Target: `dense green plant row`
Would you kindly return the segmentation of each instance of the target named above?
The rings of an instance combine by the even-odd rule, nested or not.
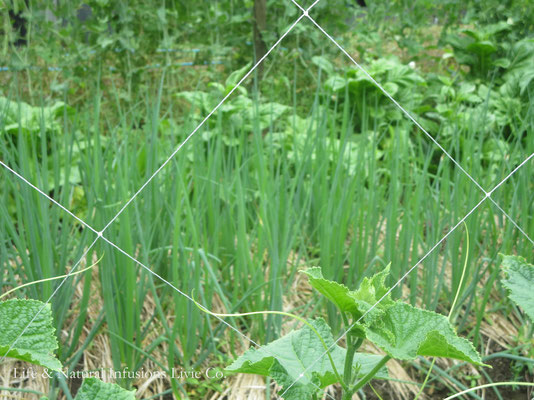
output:
[[[325,278],[355,287],[391,262],[391,286],[485,196],[482,192],[361,73],[332,50],[321,53],[313,49],[333,47],[310,23],[303,25],[266,63],[263,81],[249,80],[232,95],[109,228],[105,236],[187,294],[196,293],[197,300],[208,309],[222,305],[228,313],[281,309],[300,268],[320,265]],[[201,8],[170,1],[155,14],[150,2],[90,2],[98,19],[83,27],[67,25],[62,32],[45,28],[32,38],[34,45],[16,52],[23,65],[42,59],[58,66],[82,61],[85,68],[68,68],[56,77],[26,70],[9,74],[11,81],[0,94],[0,152],[3,162],[97,229],[101,229],[222,98],[232,90],[251,64],[250,49],[241,48],[227,64],[228,78],[219,69],[184,71],[167,68],[149,74],[143,68],[157,47],[177,44],[176,31],[191,45],[210,28],[210,43],[220,43],[223,50],[245,46],[251,31],[238,24],[249,18],[249,10],[238,0],[230,7],[210,1],[207,23],[183,26],[181,18],[198,22]],[[364,67],[437,138],[447,151],[488,191],[534,151],[533,75],[534,47],[526,22],[525,2],[517,1],[503,12],[498,4],[443,2],[467,13],[449,13],[440,39],[449,46],[435,71],[425,73],[420,51],[425,22],[440,10],[424,0],[417,3],[376,1],[369,5],[367,16],[381,34],[357,23],[358,45],[346,34],[342,43],[361,55]],[[241,339],[114,248],[100,241],[83,262],[90,264],[100,257],[97,276],[88,272],[69,279],[52,300],[52,313],[60,341],[58,357],[67,368],[74,369],[98,332],[110,336],[114,369],[140,370],[148,359],[167,371],[178,365],[189,368],[242,352]],[[472,239],[468,248],[459,229],[448,237],[405,282],[406,292],[398,286],[392,294],[416,305],[419,299],[428,310],[447,311],[453,294],[459,292],[459,303],[452,314],[458,330],[480,349],[484,340],[481,329],[495,287],[504,299],[504,290],[495,283],[499,275],[498,252],[532,255],[532,243],[488,200],[465,221]],[[0,290],[5,291],[23,283],[64,275],[96,236],[3,167],[0,173]],[[491,195],[530,237],[534,237],[532,161]],[[277,339],[282,329],[282,317],[252,315],[228,320],[234,327],[260,343]],[[307,317],[323,313],[335,337],[342,332],[344,320],[332,304],[318,300],[292,311]],[[270,43],[299,15],[293,5],[273,4],[277,25]],[[22,296],[46,301],[58,283],[53,280],[25,287]],[[385,37],[393,37],[410,56],[380,57]],[[322,13],[336,7],[318,6],[323,24],[333,29],[340,16]],[[173,382],[174,394],[185,396],[192,382]],[[522,324],[517,341],[528,343],[532,325]],[[57,13],[75,13],[77,4],[66,2]],[[513,306],[503,301],[492,309],[509,313]],[[155,18],[167,20],[162,31],[154,30]],[[102,17],[111,12],[124,17],[108,22]],[[70,53],[64,64],[55,45]],[[463,259],[469,251],[465,280],[462,284]],[[458,30],[456,23],[484,23]],[[96,316],[87,307],[97,301],[100,307]],[[137,50],[123,57],[116,47]],[[231,35],[220,30],[221,22],[230,27]],[[109,23],[114,31],[109,37],[103,34]],[[126,379],[119,383],[129,389],[134,382]],[[517,370],[524,371],[528,364],[517,361]],[[146,303],[153,304],[154,312],[147,316]],[[105,62],[90,64],[91,60],[110,57]],[[52,386],[65,385],[58,375]],[[401,10],[406,20],[394,17]],[[111,64],[119,73],[108,73]],[[91,32],[84,42],[85,28]]]
[[[405,122],[383,127],[370,113],[363,118],[377,130],[371,134],[354,134],[354,126],[360,123],[350,110],[349,103],[318,103],[307,118],[291,115],[264,128],[260,119],[252,117],[252,126],[234,124],[222,112],[198,134],[110,228],[108,237],[186,293],[198,292],[202,303],[209,309],[216,294],[229,312],[281,309],[283,296],[290,286],[298,265],[321,265],[325,275],[353,286],[369,273],[392,261],[392,281],[397,279],[481,198],[481,192],[450,162],[436,154],[425,137],[412,131]],[[36,128],[3,134],[2,151],[5,162],[99,230],[197,124],[194,117],[181,126],[172,120],[173,109],[160,110],[158,101],[144,100],[140,108],[121,112],[118,126],[100,120],[102,97],[95,92],[93,107],[69,114],[68,107],[57,105],[35,124]],[[99,268],[104,308],[93,322],[93,335],[105,322],[112,342],[114,367],[128,366],[132,371],[141,368],[147,356],[160,358],[158,343],[179,341],[182,345],[167,356],[167,369],[176,364],[194,366],[211,357],[225,330],[205,317],[190,301],[169,289],[111,247],[99,243],[95,254],[104,255]],[[2,230],[2,262],[5,286],[65,274],[65,265],[73,265],[95,236],[23,183],[3,171]],[[491,291],[476,288],[478,278],[497,273],[495,263],[497,250],[528,254],[531,244],[488,203],[466,221],[473,238],[467,284],[460,289],[464,310],[458,326],[470,326],[469,315],[477,316],[472,338],[479,343],[478,331]],[[492,157],[474,157],[485,145],[478,130],[465,128],[452,133],[447,147],[489,189],[532,151],[532,129],[526,129],[526,137],[511,138],[504,142],[518,154],[516,161],[506,157],[507,151],[489,153]],[[412,274],[408,280],[412,304],[420,295],[428,308],[435,309],[446,294],[458,290],[461,265],[461,234],[453,234],[440,250],[429,255],[422,274]],[[87,318],[87,307],[95,282],[89,273],[85,273],[83,296],[75,309],[70,309],[78,276],[69,281],[52,302],[57,328],[71,331],[58,356],[73,367],[92,338],[79,347],[78,339]],[[532,236],[533,222],[521,216],[532,215],[531,179],[526,168],[493,195],[495,199]],[[281,320],[273,315],[266,325],[257,317],[244,318],[236,325],[250,337],[272,340],[279,334]],[[55,284],[47,282],[27,289],[27,296],[46,301]],[[147,348],[145,341],[152,323],[164,324],[161,336]],[[146,295],[156,300],[156,314],[147,321],[142,318]],[[261,113],[266,104],[252,98],[250,113]],[[336,333],[341,322],[333,309],[327,316]],[[452,287],[444,279],[447,264],[452,262]],[[142,118],[146,124],[140,129],[131,128]],[[230,113],[238,97],[229,100]],[[167,323],[168,314],[177,316]],[[494,171],[493,177],[483,171]]]

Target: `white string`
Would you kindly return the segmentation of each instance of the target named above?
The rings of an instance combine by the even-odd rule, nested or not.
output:
[[[340,44],[334,39],[312,18],[309,15],[295,0],[291,0],[318,29],[331,41],[356,65],[358,69],[368,77],[374,85],[400,109],[428,138],[438,146],[442,151],[486,196],[489,193],[463,168],[437,140],[431,135],[427,131],[415,118],[392,97],[387,90],[368,73]],[[491,197],[490,200],[511,222],[534,246],[534,240],[530,238],[528,234],[522,229],[519,226]]]
[[[406,110],[384,89],[380,83],[379,83],[357,62],[353,58],[343,47],[338,44],[336,40],[331,37],[315,20],[308,15],[306,15],[309,20],[331,41],[354,63],[361,72],[365,74],[367,78],[407,116],[411,121],[433,141],[464,174],[468,176],[471,181],[485,194],[487,193],[483,188],[443,147],[435,140],[433,136],[429,134],[415,118]],[[294,0],[291,0],[298,8],[304,11],[302,7]]]
[[[304,17],[306,13],[298,18],[275,43],[238,82],[229,92],[212,110],[200,123],[187,137],[174,151],[167,159],[151,176],[123,206],[119,211],[106,225],[101,232],[103,233],[121,214],[124,210],[139,194],[152,180],[170,161],[177,153],[189,140],[219,108],[233,93],[241,84],[274,49],[291,31]],[[316,5],[321,0],[316,0],[306,11],[306,12]]]
[[[170,282],[155,272],[135,258],[129,254],[112,242],[103,236],[102,239],[110,245],[115,248],[124,255],[156,277],[172,288],[179,293],[194,303],[195,301],[193,298],[179,289]],[[217,315],[213,314],[209,314],[215,317],[224,324],[237,333],[246,339],[257,347],[261,347],[260,345],[233,326]],[[329,397],[334,400],[336,399],[326,391],[324,393]],[[310,380],[310,383],[318,389],[322,390],[322,389]],[[278,355],[274,354],[267,350],[270,355],[276,358]],[[303,373],[299,378],[299,379],[303,377]],[[266,351],[265,346],[262,350]]]
[[[100,232],[95,229],[37,187],[0,160],[0,164],[20,179],[85,226],[92,231],[97,234],[97,237],[85,251],[82,256],[57,287],[52,294],[12,343],[4,356],[0,360],[0,364],[4,361],[8,354],[32,323],[48,304],[66,281],[75,271],[78,266],[98,240],[102,239],[113,247],[169,286],[190,301],[195,302],[192,297],[188,295],[135,258],[111,241],[103,236],[103,232],[111,225],[124,210],[162,169],[207,120],[222,104],[241,84],[287,35],[306,14],[308,10],[315,6],[320,0],[316,0],[308,9],[305,13],[298,18],[267,52],[252,68],[203,120],[195,129],[178,147],[171,155],[153,174],[148,180],[106,225]],[[220,317],[215,315],[216,318],[253,344],[257,347],[260,345],[238,330]],[[328,392],[324,392],[329,398],[336,400]],[[322,389],[310,381],[310,383],[320,390]]]
[[[489,198],[490,200],[505,216],[515,227],[517,229],[527,238],[534,247],[534,240],[532,240],[528,234],[508,215],[499,205],[499,204],[494,201],[490,196]]]
[[[272,51],[303,17],[307,17],[374,83],[409,119],[431,139],[478,188],[484,192],[486,196],[415,265],[389,290],[392,290],[414,269],[474,211],[488,198],[493,202],[514,225],[521,232],[525,235],[530,242],[534,244],[534,242],[490,196],[490,195],[522,166],[533,157],[534,153],[523,162],[494,188],[490,192],[486,192],[474,178],[466,171],[462,167],[388,92],[372,77],[327,33],[309,16],[308,11],[321,0],[317,0],[305,11],[296,1],[292,0],[294,4],[304,12],[270,49],[204,119],[175,150],[171,155],[152,175],[105,226],[101,231],[97,231],[74,214],[9,167],[0,160],[0,164],[10,171],[16,176],[62,209],[93,232],[97,234],[96,238],[50,297],[45,305],[41,308],[12,345],[13,346],[39,314],[50,301],[59,289],[77,267],[100,237],[105,241],[191,301],[195,301],[192,298],[167,281],[103,236],[103,232],[113,223],[124,210],[150,182],[170,161],[176,154],[202,126],[222,104]],[[258,347],[258,344],[222,319],[218,317],[217,318],[251,342]],[[311,367],[310,365],[282,394],[286,393],[304,374]],[[357,321],[353,325],[357,323],[381,301],[390,292],[388,292]],[[347,331],[331,346],[334,346],[349,331]],[[324,356],[325,352],[314,364]],[[5,359],[4,355],[1,361]]]
[[[489,194],[493,192],[507,180],[527,162],[534,156],[533,152],[529,157],[525,160],[497,185],[481,200],[441,239],[413,266],[379,299],[365,312],[353,323],[350,326],[324,353],[306,368],[301,375],[301,376],[316,364],[334,346],[356,325],[370,312],[384,299],[417,267],[427,258],[430,253],[431,253],[469,217],[485,200],[489,198]],[[299,378],[288,387],[280,396],[284,395],[300,378]]]
[[[373,309],[397,286],[438,246],[471,214],[488,198],[494,203],[527,238],[532,243],[534,243],[531,239],[490,196],[495,190],[499,187],[521,167],[532,158],[532,154],[517,167],[488,193],[482,187],[426,130],[419,124],[417,120],[396,101],[368,72],[355,61],[345,49],[341,46],[312,18],[309,15],[295,0],[291,0],[315,26],[347,56],[389,99],[423,132],[438,146],[459,169],[485,194],[485,197],[472,209],[435,245],[413,266],[368,310],[341,335],[330,347],[327,351],[323,353],[320,357],[304,370],[297,380],[284,390],[280,396],[284,395],[303,375],[307,371],[314,365],[340,340],[369,312]]]
[[[70,276],[74,273],[80,264],[100,238],[150,273],[155,276],[177,292],[191,301],[196,302],[193,298],[162,277],[118,246],[105,237],[101,232],[97,232],[97,236],[95,239],[84,252],[78,261],[65,277],[64,277],[46,302],[42,305],[34,316],[19,334],[15,340],[11,344],[4,356],[0,360],[1,364],[18,341],[24,334],[30,326],[45,308]],[[4,163],[0,161],[0,164],[4,166],[16,176],[54,204],[67,212],[72,216],[76,217],[62,205],[56,201],[47,194],[38,188]],[[218,320],[236,332],[258,348],[260,345],[217,315],[214,315]],[[78,220],[90,229],[96,232],[92,227],[80,219],[76,218]],[[329,393],[325,392],[326,395],[332,399],[335,400]],[[320,390],[313,382],[309,382]]]
[[[74,218],[83,225],[98,235],[98,231],[96,230],[65,207],[47,194],[43,191],[34,185],[21,175],[7,165],[2,161],[0,159],[0,165],[1,165],[12,173],[35,190],[45,197],[50,201],[59,207],[68,214]]]
[[[137,196],[174,156],[194,134],[221,105],[241,84],[257,67],[289,33],[304,16],[302,14],[287,30],[266,53],[247,73],[236,85],[217,105],[191,133],[175,150],[171,155],[152,175],[107,224],[100,232],[81,219],[40,189],[34,185],[21,175],[0,160],[0,164],[11,172],[20,179],[67,213],[81,223],[86,227],[97,234],[97,240],[100,238],[107,240],[102,234],[118,217],[124,210]],[[61,287],[74,271],[74,267],[65,277],[57,287]],[[308,8],[311,9],[321,0],[317,0]],[[10,350],[20,338],[20,334],[12,344]],[[33,321],[39,314],[43,310],[41,309],[34,317]],[[29,325],[23,329],[23,333],[28,327]],[[76,265],[81,261],[82,257]]]

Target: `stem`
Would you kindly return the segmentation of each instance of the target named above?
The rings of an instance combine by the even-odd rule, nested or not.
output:
[[[349,391],[345,394],[344,399],[350,400],[351,398],[353,393],[354,393],[362,387],[375,376],[378,371],[391,359],[391,356],[387,355],[385,355],[375,367],[366,375]]]
[[[352,365],[355,352],[356,349],[352,340],[351,335],[347,335],[347,348],[345,360],[344,370],[344,374],[343,378],[346,385],[350,385],[351,381],[352,369]]]
[[[348,334],[347,339],[347,349],[344,368],[344,381],[348,388],[352,381],[352,366],[355,353],[361,345],[363,341],[363,338],[358,338],[353,342]]]
[[[356,352],[360,347],[363,342],[364,339],[362,338],[358,338],[355,343],[354,345],[355,349]]]
[[[434,366],[436,359],[436,357],[433,357],[431,364],[423,382],[414,400],[418,400],[427,384]]]
[[[380,395],[372,385],[370,382],[369,385],[370,387],[374,393],[378,398],[379,400],[383,400],[383,399]]]

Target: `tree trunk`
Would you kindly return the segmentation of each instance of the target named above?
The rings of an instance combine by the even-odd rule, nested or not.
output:
[[[254,29],[254,36],[255,58],[256,62],[262,58],[267,52],[267,48],[265,43],[262,37],[262,32],[266,30],[267,9],[266,4],[266,0],[254,0],[254,21],[253,25]],[[263,61],[257,68],[259,78],[261,79],[263,72]]]

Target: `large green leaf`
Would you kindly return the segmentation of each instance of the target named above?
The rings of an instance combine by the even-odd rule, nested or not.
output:
[[[479,354],[468,340],[458,337],[449,321],[445,316],[429,311],[413,307],[407,303],[397,302],[386,309],[385,313],[380,320],[365,328],[368,339],[395,359],[409,360],[414,359],[418,356],[430,356],[451,358],[469,362],[479,365],[483,365]]]
[[[54,351],[59,347],[55,335],[55,330],[52,324],[52,317],[50,305],[35,300],[14,299],[0,302],[0,356],[6,356],[29,362],[56,371],[61,371],[62,366],[55,356]],[[44,305],[44,308],[32,322],[32,319]],[[9,348],[15,342],[14,346],[10,351]],[[24,331],[24,333],[20,337],[18,336]]]
[[[251,349],[227,367],[227,371],[256,374],[273,377],[284,390],[290,387],[284,395],[285,400],[308,400],[321,389],[338,381],[320,339],[308,326],[292,332],[283,337],[257,349]],[[322,318],[310,322],[322,337],[326,345],[331,348],[330,352],[339,374],[343,372],[346,350],[339,346],[335,345],[330,328]],[[362,353],[355,353],[353,367],[358,377],[362,377],[372,369],[380,360],[381,356]],[[382,378],[387,377],[387,371],[384,367],[375,377]]]
[[[526,259],[518,256],[503,255],[502,267],[506,275],[506,276],[502,281],[503,285],[509,290],[509,296],[516,304],[522,308],[532,321],[534,321],[534,265],[527,263]]]
[[[135,400],[135,390],[131,391],[126,390],[115,384],[105,383],[95,378],[85,378],[74,400]]]
[[[314,267],[301,271],[308,276],[310,285],[320,293],[335,304],[339,310],[343,312],[358,313],[358,308],[351,294],[351,290],[344,285],[324,278],[320,267]]]

